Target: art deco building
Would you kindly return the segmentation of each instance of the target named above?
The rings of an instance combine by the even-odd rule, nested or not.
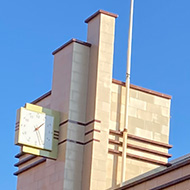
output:
[[[52,159],[47,156],[26,153],[21,145],[21,152],[15,156],[20,160],[14,165],[19,168],[15,173],[17,176],[17,190],[86,190],[125,189],[130,190],[161,189],[172,188],[180,183],[186,183],[190,173],[189,168],[190,159],[189,156],[173,162],[168,163],[168,158],[172,156],[167,151],[172,147],[169,143],[170,108],[171,96],[130,84],[129,118],[128,125],[127,160],[125,169],[126,175],[126,181],[121,188],[121,172],[122,134],[124,127],[125,93],[125,83],[112,78],[114,45],[115,20],[118,15],[100,10],[85,20],[88,25],[88,31],[87,42],[80,41],[76,39],[72,39],[53,52],[54,59],[53,78],[52,87],[51,91],[36,99],[32,104],[58,111],[61,116],[59,124],[59,131],[57,132],[58,148],[57,158]],[[184,188],[176,188],[181,190]],[[170,186],[165,185],[169,183]]]

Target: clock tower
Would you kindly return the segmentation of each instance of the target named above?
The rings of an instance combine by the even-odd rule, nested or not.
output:
[[[19,110],[17,116],[15,141],[17,145],[21,146],[21,151],[16,156],[19,160],[15,165],[19,169],[14,173],[18,177],[17,186],[17,190],[101,190],[110,189],[121,183],[121,175],[122,133],[124,126],[125,94],[125,83],[112,79],[114,43],[115,21],[117,15],[103,10],[99,10],[84,21],[88,24],[88,30],[87,43],[73,38],[53,52],[54,60],[52,89],[42,96]],[[167,167],[169,157],[168,150],[172,146],[168,144],[169,138],[170,103],[171,97],[167,95],[137,86],[130,85],[129,118],[128,137],[126,160],[126,180],[130,179],[153,169],[160,167]]]

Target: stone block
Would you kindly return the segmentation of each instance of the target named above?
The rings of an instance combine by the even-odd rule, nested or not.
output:
[[[169,108],[170,108],[170,103],[172,101],[161,97],[155,96],[154,97],[154,104]]]
[[[150,112],[158,114],[162,115],[160,114],[162,114],[162,110],[160,105],[153,104],[149,103],[147,103],[147,111]]]
[[[130,89],[129,96],[136,99],[140,99],[139,96],[139,94],[140,92],[136,90],[132,89]],[[144,101],[146,100],[141,99]]]
[[[130,106],[141,110],[146,110],[147,104],[146,102],[138,99],[136,99],[132,97],[130,97],[129,104]]]
[[[137,114],[137,116],[140,120],[141,119],[145,121],[153,121],[153,113],[138,109]]]
[[[137,136],[149,139],[153,139],[153,133],[154,132],[150,131],[140,128],[136,128],[135,131],[135,135],[137,135]]]
[[[135,108],[130,106],[128,107],[129,111],[128,112],[129,116],[133,117],[137,117],[137,108]],[[124,107],[124,106],[123,105],[123,107]],[[124,110],[125,110],[125,109],[124,108]],[[124,114],[124,111],[123,112]]]
[[[169,124],[169,118],[168,117],[164,117],[164,116],[153,113],[152,115],[153,121],[154,122],[158,124],[164,125],[168,126]]]

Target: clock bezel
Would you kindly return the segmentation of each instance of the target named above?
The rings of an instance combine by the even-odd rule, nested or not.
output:
[[[19,133],[18,143],[24,145],[31,147],[47,150],[51,151],[52,150],[53,138],[53,133],[54,117],[47,114],[43,112],[38,112],[31,110],[29,110],[25,108],[21,108],[20,111]],[[53,126],[50,129],[50,133],[51,134],[47,133],[48,128],[46,126],[50,124]],[[44,118],[51,118],[51,123],[47,123],[48,122],[47,119]],[[47,142],[47,134],[50,141],[50,142],[48,145]],[[37,127],[37,123],[40,128],[38,129],[36,129]],[[44,121],[44,125],[39,125],[43,123]],[[35,118],[38,116],[39,116],[39,118]]]
[[[50,158],[52,159],[56,159],[57,157],[58,149],[58,145],[59,137],[58,139],[59,132],[60,114],[60,112],[42,107],[37,105],[26,103],[25,107],[21,107],[21,108],[17,110],[16,126],[15,133],[15,144],[21,146],[23,152],[35,155],[37,155]],[[53,125],[52,144],[52,149],[50,150],[48,150],[44,148],[40,148],[28,145],[24,143],[19,142],[19,131],[20,127],[19,126],[21,114],[21,110],[24,109],[26,109],[32,111],[41,113],[45,113],[45,114],[50,116],[54,118]]]

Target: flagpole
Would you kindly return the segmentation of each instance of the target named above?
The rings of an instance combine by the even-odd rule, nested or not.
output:
[[[122,154],[122,160],[121,177],[121,183],[122,185],[125,181],[126,171],[126,159],[127,147],[127,143],[128,125],[128,116],[129,98],[130,80],[130,76],[131,60],[131,56],[132,42],[132,38],[133,20],[133,16],[134,4],[134,0],[131,0],[130,13],[129,29],[128,38],[128,44],[127,59],[126,84],[125,104],[125,113],[124,124],[123,137]]]

